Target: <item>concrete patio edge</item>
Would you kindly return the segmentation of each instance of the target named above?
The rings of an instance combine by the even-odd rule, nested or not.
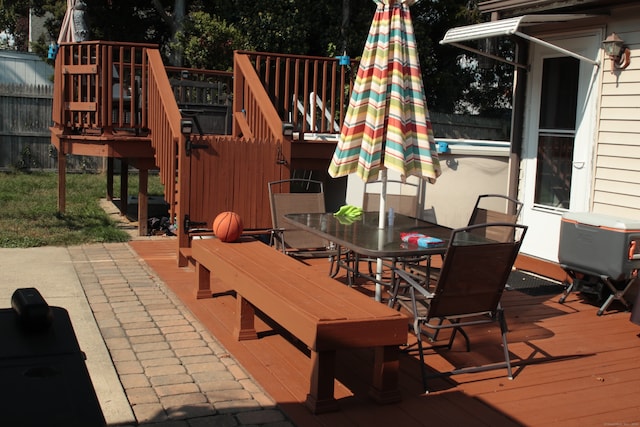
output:
[[[33,287],[38,289],[49,305],[65,308],[69,313],[81,350],[87,355],[86,363],[107,424],[111,425],[136,424],[136,420],[92,312],[67,248],[61,247],[42,247],[38,248],[18,249],[0,248],[0,268],[3,278],[0,282],[0,307],[11,307],[11,296],[16,289]]]

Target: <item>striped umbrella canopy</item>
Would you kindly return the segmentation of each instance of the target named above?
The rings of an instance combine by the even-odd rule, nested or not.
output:
[[[355,172],[366,182],[378,180],[379,171],[387,169],[399,172],[402,177],[413,175],[423,178],[433,183],[441,172],[424,92],[412,22],[409,7],[417,0],[373,0],[377,7],[361,60],[349,105],[341,131],[340,138],[329,167],[329,176],[340,177]]]

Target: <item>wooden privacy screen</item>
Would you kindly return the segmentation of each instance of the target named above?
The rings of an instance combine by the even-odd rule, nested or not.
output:
[[[190,197],[185,212],[192,223],[204,223],[208,229],[216,215],[224,211],[233,211],[239,214],[243,220],[245,229],[265,229],[271,226],[267,185],[269,181],[278,180],[289,176],[289,170],[281,156],[281,142],[263,141],[220,136],[207,135],[193,137],[193,144],[208,147],[194,149],[189,157],[189,175],[180,178],[188,180],[188,184],[181,181],[180,187],[189,186]]]

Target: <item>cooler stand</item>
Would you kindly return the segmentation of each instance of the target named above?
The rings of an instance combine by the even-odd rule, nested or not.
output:
[[[622,302],[628,310],[631,309],[632,303],[625,298],[625,295],[634,283],[637,277],[632,277],[627,279],[623,279],[624,286],[621,289],[615,286],[611,278],[605,275],[600,275],[582,272],[578,272],[587,275],[585,276],[596,278],[611,292],[597,311],[597,315],[600,316],[607,310],[611,303],[616,300]],[[574,289],[575,285],[584,279],[578,278],[576,274],[577,272],[569,266],[561,264],[562,269],[572,278],[572,283],[568,286],[559,300],[559,303],[564,303],[569,294],[574,290],[579,291],[579,289]]]

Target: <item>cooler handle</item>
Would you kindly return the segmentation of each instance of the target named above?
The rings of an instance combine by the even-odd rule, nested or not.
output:
[[[640,245],[639,245],[637,240],[631,240],[630,242],[628,255],[628,259],[631,260],[636,260],[640,259]]]

